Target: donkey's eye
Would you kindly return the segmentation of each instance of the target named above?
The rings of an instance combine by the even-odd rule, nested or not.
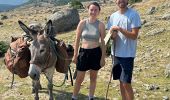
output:
[[[40,53],[42,53],[46,50],[42,49],[41,48]]]

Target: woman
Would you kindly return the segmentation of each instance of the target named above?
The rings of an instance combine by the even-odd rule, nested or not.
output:
[[[105,65],[105,45],[104,41],[105,33],[105,25],[97,19],[97,15],[98,16],[101,9],[98,3],[97,2],[93,2],[88,5],[88,10],[89,18],[85,19],[80,21],[77,27],[76,34],[75,44],[74,51],[74,55],[72,61],[77,65],[76,69],[77,71],[77,75],[73,93],[72,98],[72,100],[76,100],[77,98],[78,93],[80,89],[81,83],[83,82],[85,75],[86,71],[90,70],[90,83],[89,96],[89,100],[93,100],[96,86],[97,75],[98,71],[101,67]],[[81,43],[80,50],[79,48],[80,41],[81,39]],[[79,49],[79,55],[78,52],[78,48]],[[101,42],[101,44],[98,42],[102,41]],[[101,47],[99,46],[101,45]]]

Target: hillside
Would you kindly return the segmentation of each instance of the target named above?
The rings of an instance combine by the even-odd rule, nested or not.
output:
[[[170,0],[143,0],[143,2],[137,3],[132,5],[140,14],[143,24],[140,30],[138,41],[137,56],[135,60],[135,64],[133,77],[132,84],[134,88],[135,96],[135,100],[170,100]],[[22,7],[18,8],[12,11],[6,12],[1,12],[0,14],[8,17],[9,18],[0,21],[4,24],[0,26],[0,32],[1,34],[0,41],[5,41],[9,42],[11,36],[21,36],[22,31],[17,22],[19,20],[21,20],[27,24],[36,21],[41,23],[45,23],[47,18],[54,12],[62,9],[68,6],[51,6],[37,7],[32,6]],[[0,62],[0,100],[33,100],[33,96],[31,93],[31,80],[29,77],[22,79],[16,76],[13,89],[10,89],[10,85],[12,78],[12,74],[8,71],[3,63],[3,59],[1,57]],[[106,60],[106,64],[100,71],[98,76],[96,93],[95,96],[96,96],[95,100],[105,100],[105,96],[107,85],[109,81],[111,68],[111,58],[107,56]],[[65,85],[61,87],[54,87],[54,96],[56,100],[70,100],[73,88],[70,83],[70,80],[67,80]],[[106,24],[106,18],[113,13],[117,9],[115,5],[112,1],[109,1],[105,4],[101,3],[101,7],[102,9],[99,18],[102,21]],[[121,100],[119,91],[118,81],[111,81],[111,83],[108,96],[109,100]],[[81,91],[80,90],[79,100],[86,100],[89,88],[89,77],[88,72],[83,83]],[[75,38],[75,30],[74,30],[60,34],[55,37],[63,40],[67,43],[73,43]],[[40,93],[40,100],[48,100],[47,87],[47,81],[43,74],[41,80],[43,88]],[[59,85],[63,81],[64,75],[60,74],[56,72],[54,76],[54,84]],[[80,18],[87,18],[87,10],[79,10]],[[72,73],[76,69],[74,64],[71,65]],[[83,4],[86,5],[87,1]]]
[[[6,11],[16,8],[18,6],[4,4],[0,4],[0,12],[5,11]]]

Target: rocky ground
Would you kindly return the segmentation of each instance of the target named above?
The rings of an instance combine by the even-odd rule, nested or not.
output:
[[[143,0],[143,2],[132,5],[136,10],[140,13],[143,24],[139,34],[137,56],[135,62],[134,72],[132,86],[133,84],[135,95],[135,100],[170,100],[170,0]],[[21,20],[28,24],[32,22],[37,21],[41,23],[45,23],[48,17],[53,13],[62,9],[63,7],[60,6],[56,7],[51,6],[37,7],[33,7],[30,6],[26,7],[22,7],[12,11],[0,13],[0,32],[1,34],[0,41],[10,41],[10,36],[20,36],[22,32],[17,22],[19,20]],[[1,58],[0,65],[0,100],[33,100],[33,94],[31,94],[31,80],[29,77],[22,79],[16,76],[14,84],[12,90],[10,87],[12,76],[10,72],[6,68],[3,63],[3,58]],[[106,57],[106,65],[101,69],[99,73],[97,86],[96,93],[96,100],[105,100],[105,96],[108,82],[109,82],[111,67],[111,61],[110,57]],[[70,80],[67,80],[65,85],[61,87],[54,87],[54,96],[56,100],[70,100],[73,87],[70,83]],[[115,4],[111,1],[109,1],[105,4],[102,4],[102,10],[99,19],[106,23],[106,17],[116,10]],[[108,96],[109,100],[121,100],[119,90],[118,81],[111,81],[111,83]],[[82,86],[79,96],[80,100],[86,100],[88,92],[89,79],[88,72]],[[73,43],[75,36],[75,30],[73,30],[56,36],[56,38],[63,39],[67,43]],[[47,100],[48,98],[47,90],[46,85],[47,81],[42,74],[41,82],[43,86],[43,90],[40,91],[40,100]],[[54,83],[59,85],[63,81],[64,75],[56,72],[54,76]],[[80,10],[79,12],[81,19],[87,17],[86,10]],[[72,71],[73,73],[76,65],[72,64]]]

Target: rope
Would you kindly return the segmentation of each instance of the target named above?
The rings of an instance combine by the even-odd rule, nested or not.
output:
[[[16,58],[17,52],[15,50],[16,55],[13,55],[11,50],[14,50],[10,47],[9,48],[11,57],[12,56],[11,60],[12,58],[12,71],[14,71],[14,66],[13,68],[14,60]],[[14,81],[14,72],[12,72],[12,76],[11,87],[10,88],[12,89]]]
[[[66,73],[63,81],[60,85],[56,85],[52,83],[51,83],[46,74],[45,75],[49,83],[50,83],[54,86],[56,87],[60,87],[64,85],[66,80],[68,77],[68,72],[67,75]],[[69,68],[69,70],[68,70],[70,74],[71,82],[72,87],[73,85],[73,81],[71,71],[70,66],[68,66]]]
[[[12,89],[14,81],[14,73],[11,75],[13,75],[12,78],[11,87],[10,88]]]
[[[49,39],[51,44],[52,42],[52,45],[51,45],[56,55],[57,56],[65,60],[71,60],[73,59],[68,59],[67,57],[67,59],[63,57],[63,56],[58,53],[55,47],[56,44],[55,41],[54,41],[50,38]]]
[[[69,71],[71,80],[71,84],[73,87],[73,80],[71,70],[69,65]]]

